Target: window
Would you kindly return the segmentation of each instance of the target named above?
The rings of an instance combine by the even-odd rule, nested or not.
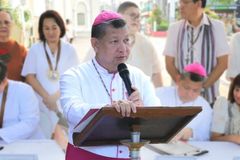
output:
[[[78,26],[82,26],[86,25],[87,21],[86,23],[87,19],[86,18],[87,14],[86,16],[87,11],[86,6],[83,2],[79,2],[77,6],[77,10],[76,14],[77,18],[76,16],[77,20],[77,24]]]
[[[85,14],[83,13],[77,13],[77,25],[85,25]]]

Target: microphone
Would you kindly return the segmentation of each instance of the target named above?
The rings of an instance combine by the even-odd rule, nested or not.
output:
[[[126,65],[127,64],[121,63],[118,65],[118,71],[120,76],[124,82],[125,86],[126,89],[129,96],[130,96],[133,91],[134,93],[134,89],[131,88],[132,85],[129,77],[129,71]]]

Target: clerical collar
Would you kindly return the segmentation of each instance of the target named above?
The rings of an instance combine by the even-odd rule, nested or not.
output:
[[[117,74],[115,73],[109,73],[109,71],[103,67],[97,62],[96,58],[93,58],[93,60],[99,72],[99,73],[104,74],[108,74],[112,75],[113,74]]]

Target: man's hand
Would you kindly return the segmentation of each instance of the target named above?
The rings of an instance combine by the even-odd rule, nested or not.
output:
[[[143,102],[140,96],[140,94],[137,88],[133,87],[131,88],[135,90],[134,91],[128,98],[129,101],[133,102],[135,106],[143,106]]]
[[[108,107],[113,107],[115,108],[117,112],[122,113],[120,114],[124,117],[130,117],[131,112],[135,113],[137,112],[136,107],[139,106],[143,106],[143,103],[141,98],[140,95],[139,91],[136,89],[138,88],[132,87],[134,90],[134,91],[128,98],[128,100],[125,100],[113,101],[112,105],[105,105]]]
[[[136,113],[136,107],[133,102],[126,100],[118,100],[120,101],[115,101],[113,102],[112,107],[113,107],[118,111],[116,112],[122,113],[120,114],[124,117],[130,117],[130,114],[131,112]]]

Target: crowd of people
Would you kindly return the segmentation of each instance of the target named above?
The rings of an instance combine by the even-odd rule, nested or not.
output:
[[[210,18],[204,11],[206,0],[179,0],[179,9],[182,19],[170,25],[164,50],[166,69],[172,80],[172,86],[163,86],[160,61],[155,49],[148,38],[139,33],[140,21],[140,9],[135,3],[126,1],[119,5],[117,12],[111,11],[103,11],[98,14],[92,24],[90,41],[92,48],[84,62],[79,62],[76,50],[72,45],[73,37],[69,34],[65,37],[70,27],[63,20],[59,13],[53,10],[48,10],[41,14],[38,27],[39,41],[31,46],[28,50],[22,45],[10,38],[10,34],[13,21],[10,13],[5,9],[0,9],[0,98],[1,102],[0,117],[0,139],[7,143],[22,139],[55,139],[63,149],[67,151],[67,160],[72,151],[81,155],[77,160],[86,159],[123,159],[129,156],[128,148],[123,146],[79,147],[74,147],[72,137],[73,129],[91,108],[112,107],[124,117],[128,117],[133,113],[137,112],[138,107],[149,106],[167,106],[171,107],[182,106],[202,106],[202,111],[194,119],[175,136],[173,140],[180,140],[187,141],[191,140],[200,141],[212,140],[221,141],[229,141],[240,145],[240,58],[238,45],[240,34],[234,34],[229,46],[223,24],[221,21]],[[219,97],[219,79],[226,69],[230,84],[228,97]],[[131,82],[131,93],[125,86],[123,81],[118,72],[118,65],[122,63],[126,63],[130,74],[129,78]]]

